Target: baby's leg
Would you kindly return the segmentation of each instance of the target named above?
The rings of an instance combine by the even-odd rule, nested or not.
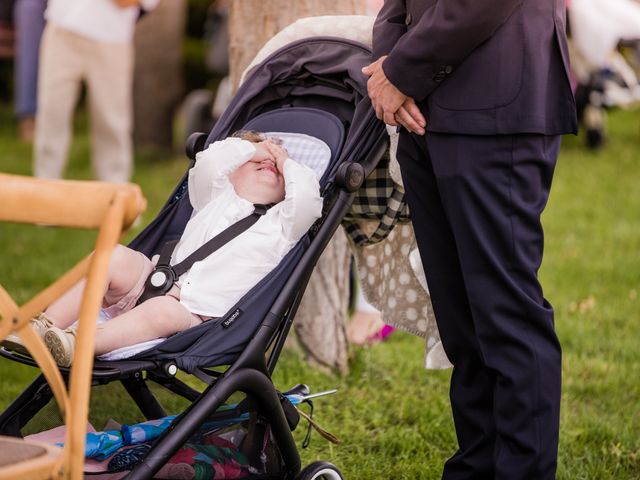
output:
[[[141,253],[121,245],[117,245],[111,256],[106,283],[104,287],[104,306],[112,305],[125,295],[134,287],[145,268],[145,264],[150,261]],[[78,319],[80,306],[86,282],[84,278],[47,308],[45,314],[58,328],[66,328]]]
[[[122,347],[128,346],[138,343],[168,336],[187,329],[201,322],[197,316],[193,314],[176,299],[170,296],[159,296],[150,299],[117,317],[98,327],[95,342],[95,354],[100,355]]]

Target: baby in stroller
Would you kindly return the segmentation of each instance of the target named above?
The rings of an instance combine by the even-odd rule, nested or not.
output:
[[[174,249],[169,248],[167,258],[172,266],[180,265],[204,244],[241,220],[262,208],[264,213],[244,232],[193,264],[162,294],[140,301],[153,275],[155,263],[140,252],[121,245],[113,251],[103,302],[102,316],[109,320],[98,326],[95,342],[95,354],[100,355],[127,346],[171,335],[223,315],[256,283],[276,266],[321,215],[322,201],[315,172],[291,159],[278,140],[257,132],[241,131],[228,138],[213,143],[197,156],[195,165],[189,172],[188,185],[193,214]],[[58,365],[68,367],[73,357],[76,330],[73,325],[78,317],[84,282],[80,282],[33,320],[32,325],[43,338]],[[7,338],[3,345],[16,350],[18,339]],[[158,263],[163,263],[164,251]]]

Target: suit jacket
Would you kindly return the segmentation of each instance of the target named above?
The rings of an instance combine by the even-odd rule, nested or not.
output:
[[[418,101],[427,118],[427,131],[448,133],[489,135],[524,133],[537,133],[551,135],[577,132],[575,103],[569,81],[569,62],[565,31],[565,0],[385,0],[373,29],[373,58],[388,55],[383,64],[383,70],[390,81],[402,92]]]

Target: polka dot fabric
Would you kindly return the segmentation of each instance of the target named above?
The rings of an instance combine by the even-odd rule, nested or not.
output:
[[[451,366],[442,347],[422,266],[416,244],[413,229],[410,224],[398,224],[384,241],[369,246],[361,247],[352,244],[360,279],[362,291],[367,301],[380,310],[386,323],[397,328],[426,339],[425,362],[426,368],[437,369],[447,368]],[[375,228],[376,222],[364,221],[359,222],[361,228],[366,231]]]

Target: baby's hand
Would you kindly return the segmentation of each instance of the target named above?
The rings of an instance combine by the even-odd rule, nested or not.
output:
[[[271,154],[272,154],[276,162],[276,167],[281,173],[283,172],[284,164],[288,157],[288,152],[281,146],[268,141],[264,143]]]

